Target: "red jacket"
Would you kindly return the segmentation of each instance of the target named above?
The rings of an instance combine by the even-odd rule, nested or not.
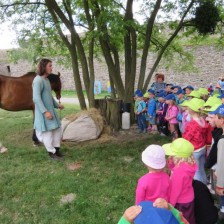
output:
[[[194,150],[196,150],[208,144],[211,144],[211,134],[208,133],[211,132],[211,128],[208,124],[204,119],[201,121],[204,121],[202,126],[196,121],[192,119],[189,123],[186,124],[185,130],[183,134],[182,135],[183,138],[191,142],[194,146]]]

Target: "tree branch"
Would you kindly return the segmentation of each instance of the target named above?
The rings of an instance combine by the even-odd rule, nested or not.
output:
[[[125,11],[126,11],[125,7],[120,3],[115,0],[112,1],[116,4]]]
[[[69,18],[70,23],[73,24],[74,24],[73,18],[72,17],[71,8],[70,1],[68,2],[69,1],[65,2],[65,0],[63,0],[63,4],[67,13],[67,14]]]
[[[61,29],[59,21],[55,12],[53,9],[54,8],[48,7],[48,9],[50,13],[55,24],[56,28],[57,29],[60,36],[63,42],[64,42],[68,49],[71,49],[71,45],[67,38],[63,33]]]
[[[75,24],[71,24],[69,20],[67,19],[62,11],[58,5],[55,1],[56,0],[47,0],[45,1],[47,6],[50,12],[51,9],[51,11],[54,10],[57,15],[65,25],[70,32],[71,32],[72,28],[73,30],[73,25]]]
[[[138,89],[142,89],[145,77],[146,68],[146,64],[148,55],[148,52],[150,44],[152,33],[153,27],[155,20],[157,14],[160,8],[160,7],[162,0],[157,0],[155,4],[155,6],[149,19],[148,18],[146,33],[144,45],[143,52],[141,60],[140,74],[139,75]]]
[[[12,7],[18,5],[26,5],[24,6],[29,5],[47,5],[45,3],[39,2],[28,2],[24,3],[20,2],[16,2],[11,4],[0,5],[0,8],[8,7],[6,8]]]
[[[165,51],[171,43],[183,26],[184,22],[184,20],[187,14],[192,7],[195,1],[196,0],[191,0],[191,1],[187,9],[184,13],[179,23],[177,28],[173,34],[172,34],[163,47],[160,51],[158,56],[145,82],[144,86],[143,91],[146,91],[150,80],[152,76],[152,75],[159,63]]]

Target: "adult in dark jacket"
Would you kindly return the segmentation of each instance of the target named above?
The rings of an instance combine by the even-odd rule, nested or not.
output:
[[[204,168],[205,167],[207,169],[211,169],[213,165],[214,166],[216,164],[217,160],[217,144],[219,140],[222,135],[223,131],[222,128],[214,128],[213,132],[212,130],[212,135],[214,142],[212,146],[209,154],[205,162]]]
[[[218,210],[216,206],[214,205],[214,201],[211,194],[206,185],[201,182],[197,180],[194,180],[193,182],[193,186],[195,198],[194,200],[195,210],[194,209],[196,222],[198,224],[213,224],[217,222],[218,218]]]

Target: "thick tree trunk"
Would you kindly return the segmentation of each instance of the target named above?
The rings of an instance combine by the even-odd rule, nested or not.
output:
[[[87,108],[84,95],[82,90],[82,86],[79,72],[78,65],[78,61],[76,52],[76,48],[75,45],[72,51],[70,51],[72,57],[72,61],[73,75],[75,83],[75,87],[77,92],[77,94],[79,101],[81,109],[83,110],[87,109]]]
[[[60,36],[67,47],[71,55],[72,61],[72,65],[74,81],[75,81],[75,86],[81,109],[87,109],[87,108],[82,88],[79,70],[77,53],[76,46],[78,46],[80,53],[81,51],[82,45],[79,38],[77,38],[77,33],[75,30],[73,20],[71,13],[69,9],[69,5],[65,6],[69,17],[69,19],[67,19],[56,2],[55,0],[46,0],[46,4],[49,11],[52,16],[54,22]],[[59,17],[61,20],[65,25],[71,33],[71,44],[68,40],[63,33],[59,24],[60,24]],[[82,64],[84,68],[87,64],[87,62],[85,66],[85,57]],[[82,53],[80,56],[83,57]],[[87,78],[87,83],[88,81],[88,76]],[[87,73],[84,74],[87,75]],[[88,71],[88,66],[87,69]]]
[[[117,131],[121,128],[121,110],[122,100],[106,99],[96,99],[95,102],[95,107],[100,110],[102,115],[105,119],[107,123],[108,124],[109,124],[112,130]]]
[[[89,89],[87,89],[89,102],[89,106],[90,108],[94,107],[95,103],[94,100],[94,84],[95,78],[94,63],[94,59],[93,61],[94,55],[94,44],[95,40],[93,36],[89,41],[89,58],[88,56],[89,72],[90,73],[89,76],[90,78]],[[88,24],[89,28],[89,30],[91,33],[94,29],[94,24],[93,19],[90,13],[89,4],[88,0],[83,0],[84,6],[84,8]]]
[[[116,92],[113,80],[112,79],[110,74],[109,73],[109,77],[111,89],[111,97],[112,99],[116,99]]]
[[[111,44],[109,32],[107,28],[106,20],[102,20],[101,15],[104,11],[103,6],[101,9],[98,1],[94,0],[93,3],[95,7],[94,6],[94,11],[93,13],[97,20],[97,28],[100,33],[99,40],[102,51],[107,65],[110,76],[113,81],[119,98],[123,99],[125,95],[125,91],[120,71],[120,64],[118,51],[116,47],[112,42]]]
[[[113,58],[111,54],[111,50],[107,42],[101,37],[100,40],[101,47],[107,64],[109,72],[114,83],[116,90],[117,93],[119,98],[122,99],[124,98],[125,92],[125,91],[119,68],[114,62]],[[114,57],[116,57],[119,55],[117,54],[118,55]],[[118,58],[115,59],[118,60]]]
[[[124,102],[128,103],[132,102],[132,95],[134,91],[134,87],[136,74],[136,65],[137,45],[136,41],[137,37],[136,36],[136,32],[132,24],[134,24],[132,8],[133,4],[133,0],[128,0],[127,3],[126,9],[126,13],[124,18],[126,33],[124,39],[125,62],[125,93]]]
[[[92,39],[89,44],[89,59],[88,57],[89,63],[90,79],[89,93],[89,107],[91,108],[95,106],[94,97],[94,83],[95,79],[94,66],[93,57],[94,43],[94,39]]]

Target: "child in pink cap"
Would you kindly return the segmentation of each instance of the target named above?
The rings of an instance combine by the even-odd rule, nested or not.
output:
[[[158,198],[162,198],[166,200],[168,199],[169,178],[168,174],[164,172],[164,168],[166,164],[165,153],[164,149],[161,146],[157,145],[149,145],[142,153],[142,159],[143,163],[147,166],[148,170],[148,173],[141,177],[138,181],[137,187],[136,190],[136,204],[138,204],[143,201],[149,201],[153,202]]]

